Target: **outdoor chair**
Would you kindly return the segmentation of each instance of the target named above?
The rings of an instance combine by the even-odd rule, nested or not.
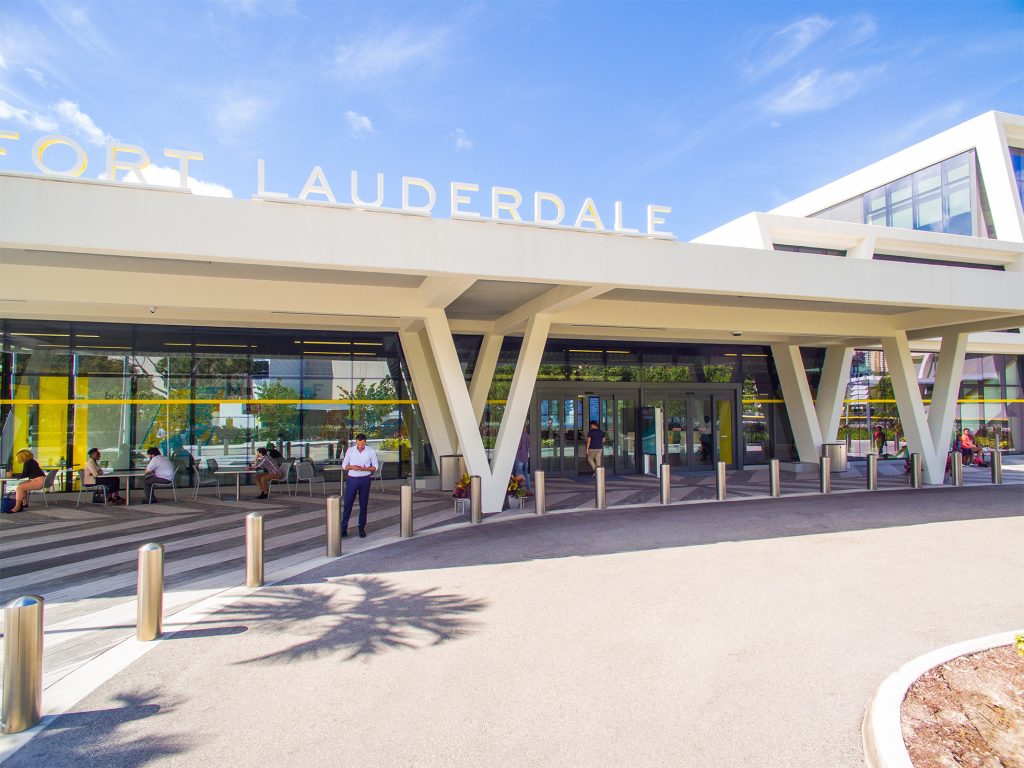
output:
[[[45,507],[48,508],[48,503],[47,496],[55,491],[53,490],[58,470],[49,470],[46,474],[43,487],[41,490]],[[32,494],[30,490],[29,495]]]
[[[157,487],[166,488],[171,487],[173,499],[175,503],[178,501],[176,491],[176,481],[178,473],[178,469],[177,466],[169,484],[162,482],[153,484],[149,486],[149,490],[147,496],[147,501],[152,503],[155,490]]]
[[[199,468],[193,465],[191,471],[193,475],[194,485],[193,501],[196,501],[200,487],[216,487],[218,499],[221,499],[220,483],[210,472],[206,480],[202,479]]]
[[[270,487],[274,484],[286,484],[287,494],[291,496],[290,475],[292,467],[295,462],[293,460],[283,461],[280,467],[280,473],[279,478],[270,479],[268,485],[268,497],[270,492]]]
[[[316,478],[314,472],[314,466],[311,462],[303,461],[295,465],[296,481],[296,496],[298,492],[298,485],[302,482],[309,482],[309,495],[312,496],[312,488],[314,482],[322,482],[324,489],[324,494],[326,497],[326,483],[323,476]]]
[[[206,461],[207,469],[209,474],[212,475],[219,470],[219,465],[216,459],[211,458],[207,458]]]
[[[378,480],[380,484],[380,488],[383,493],[384,489],[382,476],[383,472],[383,466],[384,462],[378,460],[378,466],[376,470],[373,474],[371,478],[371,486],[373,478],[374,479]]]
[[[104,503],[107,503],[107,489],[105,485],[100,484],[86,485],[85,478],[85,469],[78,471],[80,483],[80,488],[76,503],[76,508],[80,508],[82,494],[86,492],[94,493],[98,491],[102,493]]]

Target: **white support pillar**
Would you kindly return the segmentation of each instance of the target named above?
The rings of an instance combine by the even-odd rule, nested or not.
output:
[[[502,506],[515,452],[529,405],[551,319],[546,315],[535,316],[528,324],[504,416],[495,447],[493,464],[487,460],[477,421],[474,417],[471,399],[458,359],[449,324],[443,310],[427,311],[424,320],[427,335],[464,459],[469,473],[481,476],[484,511],[500,511]]]
[[[832,442],[836,440],[848,383],[854,348],[837,345],[827,346],[821,377],[818,386],[815,408],[821,436],[823,442]]]
[[[968,334],[951,333],[942,337],[937,368],[931,402],[928,411],[928,427],[931,438],[931,446],[936,459],[930,469],[926,464],[924,474],[925,482],[929,484],[941,484],[944,480],[946,455],[951,443],[952,429],[963,372]]]
[[[800,462],[818,463],[822,441],[821,429],[808,383],[799,346],[790,344],[777,343],[771,345],[772,355],[779,377],[785,403]]]
[[[455,453],[457,444],[454,429],[431,349],[423,325],[418,322],[403,328],[399,333],[405,360],[408,366],[419,409],[435,458]]]
[[[494,373],[504,338],[504,335],[484,334],[474,368],[469,391],[474,413],[478,423],[482,418],[488,395],[493,381]]]
[[[898,410],[909,452],[922,454],[923,476],[927,484],[937,484],[935,477],[941,482],[944,472],[944,455],[942,465],[938,467],[933,443],[918,383],[917,372],[913,365],[908,341],[905,333],[901,332],[895,336],[883,337],[881,341],[892,383]]]

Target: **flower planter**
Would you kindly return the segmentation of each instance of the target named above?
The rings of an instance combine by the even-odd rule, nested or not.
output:
[[[454,508],[455,514],[468,514],[470,510],[469,504],[470,500],[467,498],[454,498]]]

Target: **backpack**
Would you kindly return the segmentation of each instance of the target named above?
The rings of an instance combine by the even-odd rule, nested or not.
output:
[[[0,513],[6,514],[8,513],[12,513],[16,502],[15,498],[13,494],[9,494],[0,501]]]

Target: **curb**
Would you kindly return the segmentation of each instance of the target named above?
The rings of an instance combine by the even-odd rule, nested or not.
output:
[[[1021,634],[1022,630],[1013,630],[945,646],[920,656],[906,663],[884,680],[867,706],[862,726],[862,743],[866,764],[871,768],[914,768],[904,742],[901,721],[901,706],[908,690],[915,681],[930,670],[960,656],[976,653],[994,648],[1013,644],[1015,635]]]

